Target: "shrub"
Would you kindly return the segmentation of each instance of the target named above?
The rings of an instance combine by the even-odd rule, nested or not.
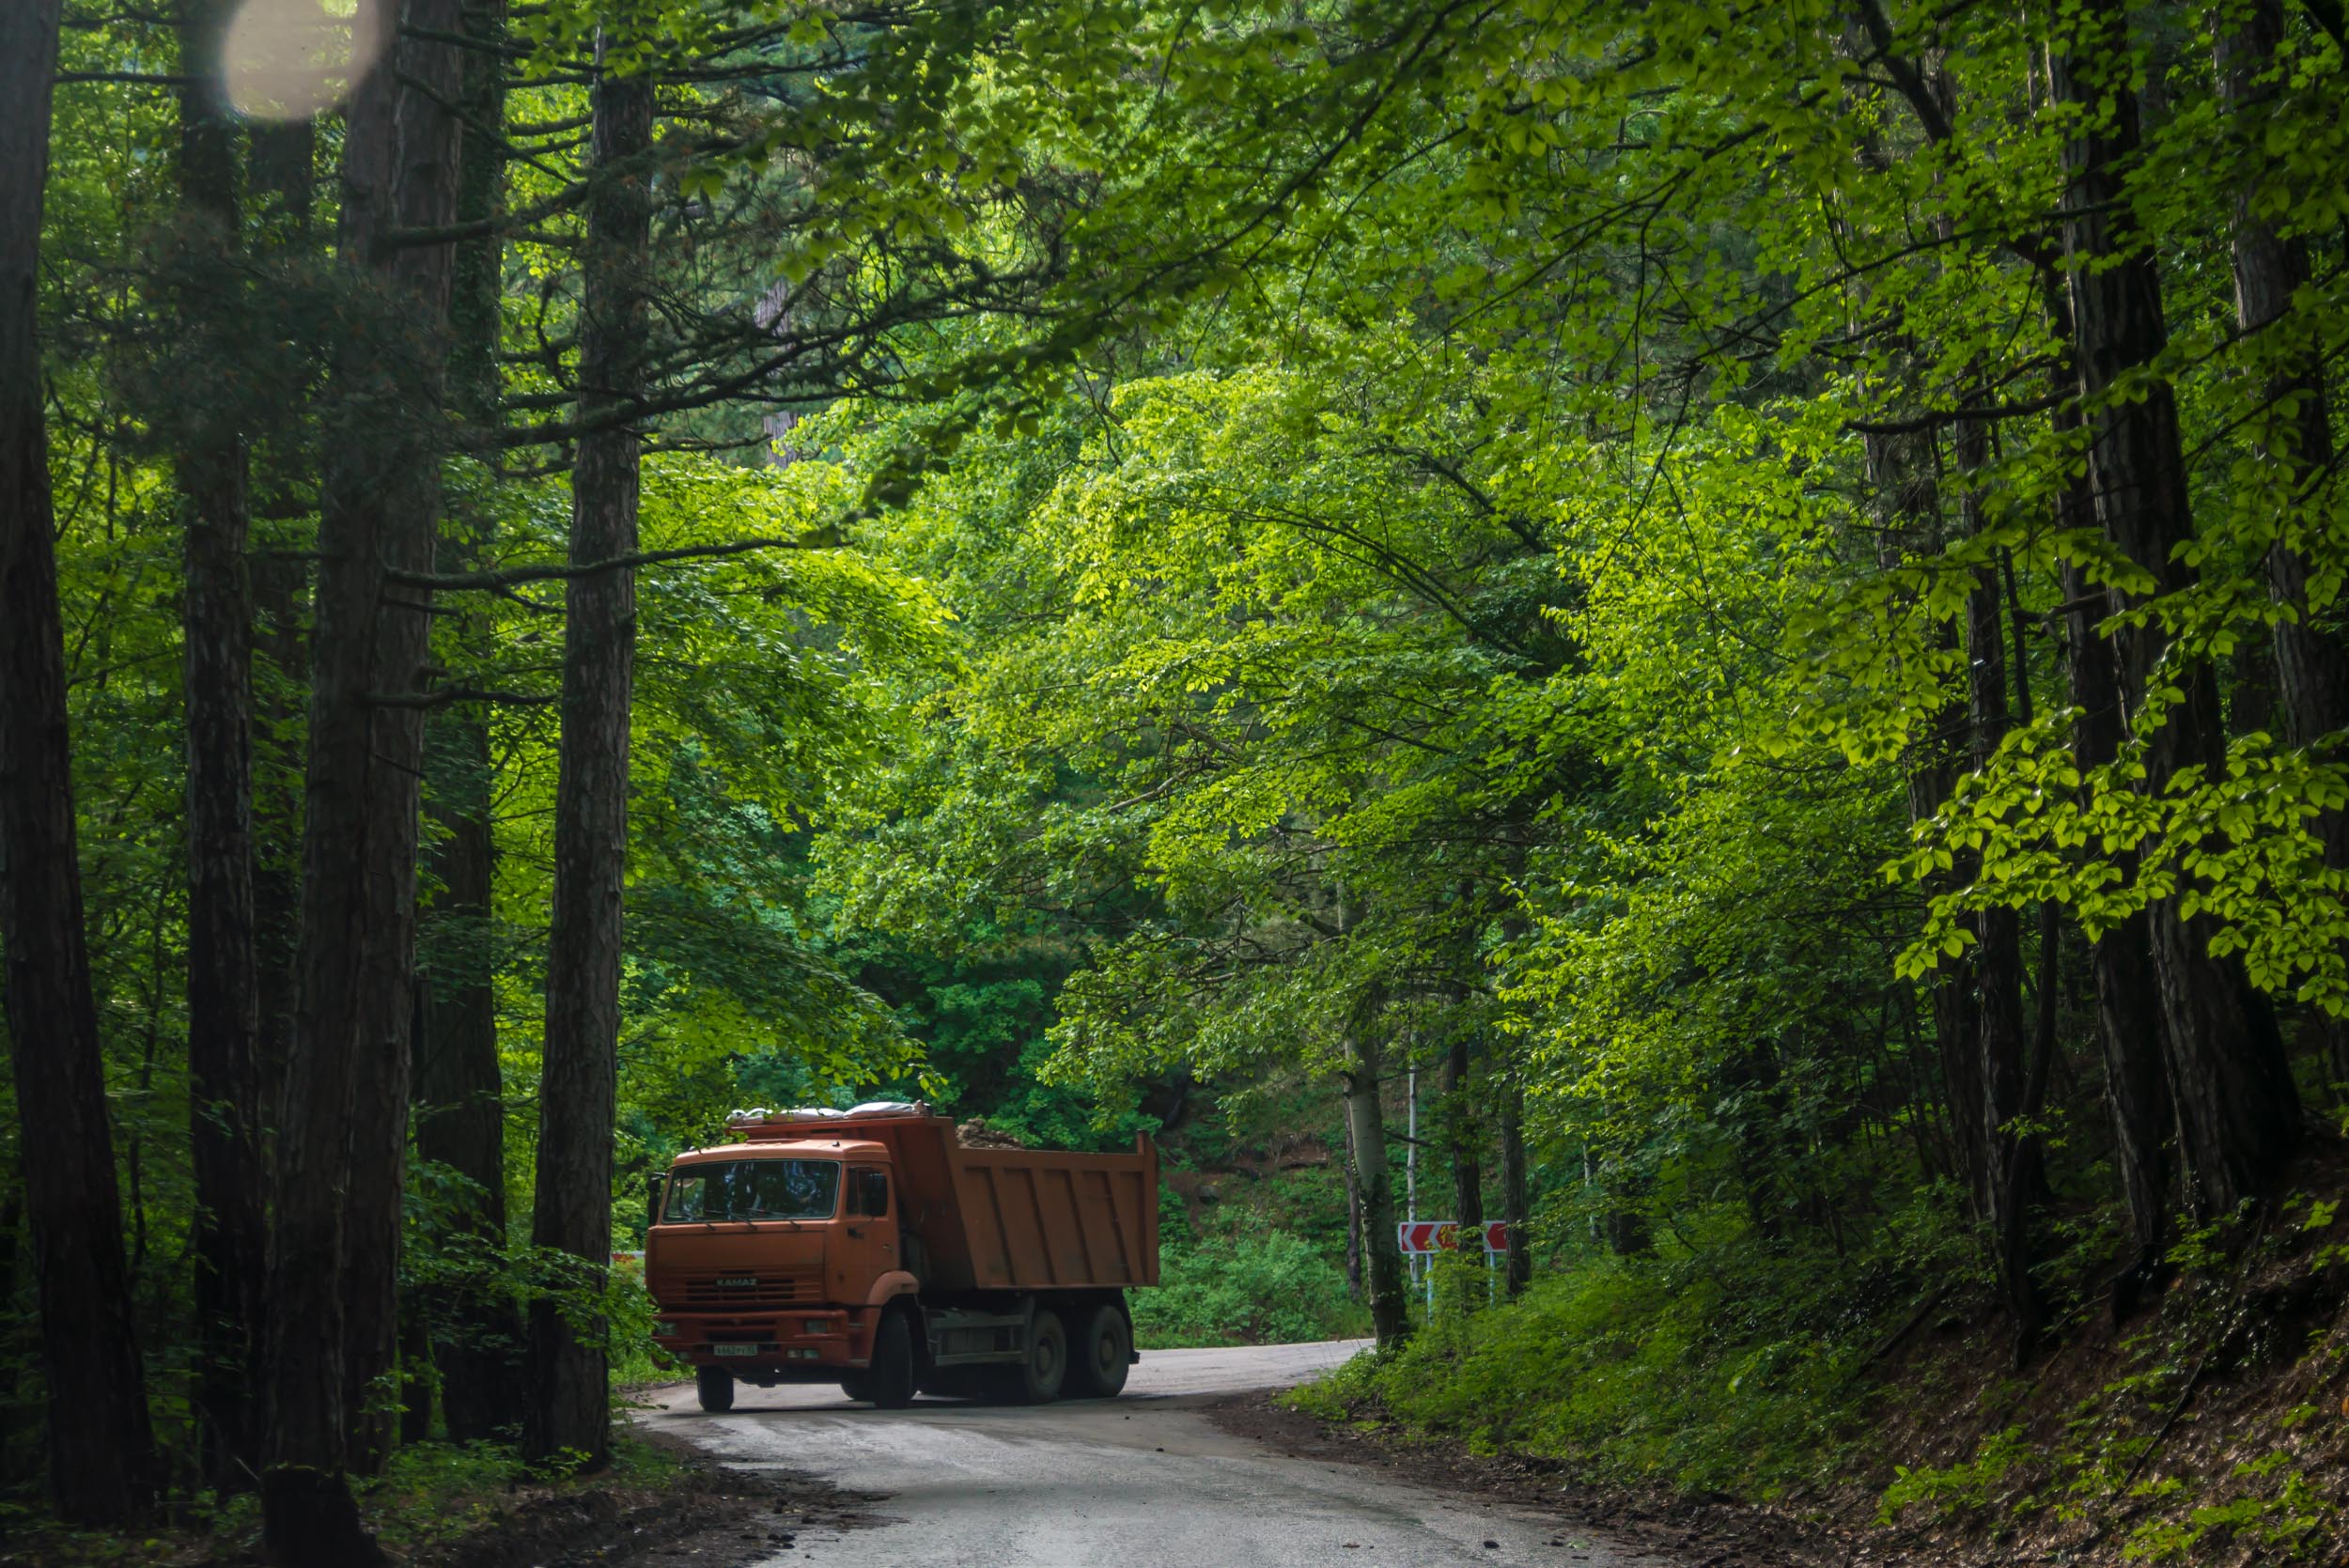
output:
[[[1391,1356],[1361,1356],[1330,1377],[1288,1396],[1296,1405],[1330,1419],[1381,1413],[1413,1429],[1450,1434],[1486,1452],[1501,1448],[1566,1459],[1596,1477],[1761,1498],[1828,1468],[1859,1415],[1851,1374],[1859,1338],[1846,1327],[1830,1327],[1817,1294],[1842,1281],[1803,1259],[1722,1250],[1703,1260],[1594,1259],[1570,1273],[1543,1279],[1516,1301],[1471,1313],[1442,1313]]]
[[[1309,1244],[1289,1232],[1275,1230],[1257,1236],[1209,1239],[1186,1247],[1171,1247],[1162,1255],[1160,1286],[1134,1294],[1132,1304],[1137,1338],[1143,1346],[1156,1348],[1301,1342],[1344,1337],[1362,1331],[1363,1311],[1348,1299],[1345,1275]]]

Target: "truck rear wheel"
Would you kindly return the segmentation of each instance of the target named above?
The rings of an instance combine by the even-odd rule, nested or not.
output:
[[[735,1381],[731,1374],[722,1367],[703,1366],[696,1370],[696,1387],[700,1409],[709,1413],[723,1413],[731,1409],[734,1402]]]
[[[1125,1314],[1114,1305],[1103,1304],[1087,1315],[1071,1365],[1071,1378],[1080,1385],[1079,1397],[1114,1398],[1123,1390],[1130,1365],[1131,1335]]]
[[[916,1390],[916,1374],[910,1328],[906,1312],[894,1310],[885,1312],[877,1331],[871,1365],[864,1380],[872,1402],[879,1409],[899,1409],[910,1405]]]
[[[1068,1343],[1066,1326],[1057,1312],[1040,1309],[1034,1313],[1033,1332],[1016,1387],[1020,1402],[1032,1405],[1049,1404],[1060,1396],[1068,1373]]]

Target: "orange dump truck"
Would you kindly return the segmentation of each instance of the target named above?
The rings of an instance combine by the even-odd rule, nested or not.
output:
[[[952,1122],[920,1105],[879,1103],[847,1111],[739,1112],[728,1120],[732,1143],[683,1153],[656,1186],[644,1267],[657,1308],[656,1343],[694,1367],[703,1409],[729,1409],[736,1384],[838,1383],[850,1397],[897,1408],[921,1392],[988,1395],[1040,1404],[1060,1397],[1115,1397],[1136,1355],[1125,1291],[1159,1281],[1158,1153],[1145,1135],[1128,1155],[962,1146]]]

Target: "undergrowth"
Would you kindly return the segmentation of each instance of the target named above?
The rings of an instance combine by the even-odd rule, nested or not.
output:
[[[661,1490],[672,1483],[680,1467],[678,1459],[619,1425],[613,1433],[611,1466],[592,1475],[533,1472],[506,1444],[427,1442],[396,1449],[382,1476],[353,1482],[362,1520],[397,1560],[406,1560],[484,1529],[513,1506],[516,1494],[525,1486],[541,1494],[588,1493],[607,1489]],[[101,1564],[189,1565],[259,1560],[261,1522],[257,1497],[248,1492],[223,1498],[205,1492],[175,1507],[169,1519],[130,1531],[73,1530],[30,1515],[0,1523],[0,1562],[78,1567]]]
[[[2338,1322],[2345,1249],[2336,1237],[2338,1203],[2294,1195],[2273,1212],[2186,1230],[2166,1257],[2172,1273],[2154,1310],[2116,1338],[2103,1359],[2101,1380],[2030,1435],[2023,1424],[2002,1425],[1949,1464],[1899,1467],[1878,1502],[1878,1523],[1960,1521],[1998,1539],[2030,1528],[2067,1535],[2078,1547],[2108,1546],[2124,1562],[2326,1561],[2338,1538],[2340,1506],[2311,1476],[2327,1466],[2321,1435],[2328,1411],[2313,1399],[2349,1362]],[[2197,1410],[2207,1412],[2213,1428],[2199,1444],[2186,1436]],[[2242,1398],[2234,1410],[2217,1409],[2221,1384]]]
[[[1133,1294],[1131,1300],[1137,1341],[1144,1348],[1298,1343],[1352,1336],[1367,1332],[1367,1312],[1348,1299],[1345,1275],[1307,1241],[1282,1230],[1257,1236],[1213,1237],[1162,1252],[1160,1286]]]
[[[2349,1233],[2334,1203],[2296,1196],[2268,1212],[2184,1231],[2169,1256],[2165,1285],[2123,1331],[2106,1325],[2115,1236],[2096,1212],[2073,1218],[2074,1242],[2042,1272],[2056,1316],[2049,1342],[2025,1373],[2013,1374],[1985,1282],[1948,1254],[1967,1239],[1890,1223],[1861,1249],[1801,1251],[1673,1233],[1678,1251],[1623,1259],[1597,1252],[1488,1310],[1468,1279],[1439,1275],[1436,1316],[1398,1351],[1362,1356],[1287,1402],[1325,1420],[1377,1422],[1495,1452],[1559,1458],[1586,1480],[1749,1498],[1862,1497],[1876,1527],[2030,1555],[2060,1545],[2067,1559],[2123,1563],[2286,1564],[2340,1561],[2342,1380],[2349,1375]],[[1974,1322],[1969,1336],[1927,1350],[1911,1337],[1938,1313],[1942,1335]],[[1964,1286],[1919,1296],[1916,1281],[1956,1275]]]
[[[1593,1479],[1760,1498],[1832,1472],[1858,1433],[1863,1413],[1858,1372],[1874,1338],[1872,1317],[1849,1305],[1866,1297],[1870,1264],[1732,1241],[1670,1255],[1594,1256],[1568,1272],[1541,1279],[1517,1300],[1479,1310],[1481,1281],[1438,1281],[1439,1312],[1399,1352],[1364,1356],[1287,1397],[1296,1407],[1329,1420],[1387,1418],[1409,1430],[1463,1438],[1477,1452],[1507,1451],[1561,1459]]]

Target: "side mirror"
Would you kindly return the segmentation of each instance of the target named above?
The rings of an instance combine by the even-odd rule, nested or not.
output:
[[[646,1221],[648,1225],[658,1223],[661,1218],[661,1208],[666,1179],[665,1173],[656,1172],[646,1176]]]

